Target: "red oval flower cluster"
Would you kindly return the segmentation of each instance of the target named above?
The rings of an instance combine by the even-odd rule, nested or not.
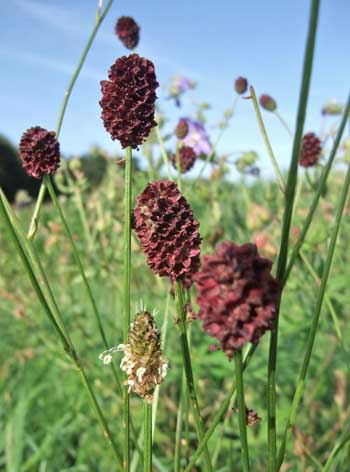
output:
[[[60,153],[59,144],[56,138],[56,133],[53,131],[49,131],[43,128],[37,126],[29,129],[23,134],[19,146],[20,156],[23,162],[23,166],[27,174],[32,177],[39,179],[46,175],[50,175],[59,167],[60,161]]]
[[[230,358],[248,342],[257,343],[266,330],[272,330],[279,302],[280,294],[279,284],[271,275],[272,262],[259,256],[256,246],[252,244],[236,245],[228,240],[218,245],[213,255],[204,256],[203,267],[194,277],[198,293],[199,317],[203,322],[203,327],[206,332],[219,340],[223,350]]]
[[[172,280],[182,280],[198,271],[200,260],[200,247],[201,239],[199,233],[199,223],[194,217],[193,212],[189,204],[178,188],[175,182],[167,180],[161,180],[148,184],[144,191],[137,198],[137,205],[133,214],[133,226],[140,242],[144,253],[147,257],[148,266],[158,275],[168,277]]]
[[[135,54],[118,58],[109,71],[109,80],[101,81],[102,98],[99,103],[102,109],[102,118],[105,128],[110,134],[113,140],[119,140],[123,148],[130,146],[135,149],[142,144],[143,140],[148,136],[152,128],[157,124],[154,119],[156,95],[155,91],[159,85],[156,79],[154,64],[151,61]]]
[[[304,167],[310,167],[316,165],[319,159],[322,150],[321,143],[320,139],[313,132],[309,132],[304,135],[301,150],[299,164]]]
[[[134,49],[138,45],[139,39],[139,34],[140,28],[133,18],[128,16],[123,16],[118,19],[115,27],[115,31],[118,37],[125,47],[129,49]]]
[[[196,154],[192,148],[188,146],[182,146],[181,148],[180,146],[178,153],[179,165],[181,173],[185,173],[189,171],[193,166],[196,160]],[[172,163],[175,169],[177,169],[177,156],[175,153],[172,157]]]

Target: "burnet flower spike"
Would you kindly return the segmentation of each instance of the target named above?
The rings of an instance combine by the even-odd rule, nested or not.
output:
[[[39,126],[35,126],[27,130],[22,136],[19,146],[20,157],[23,163],[23,167],[28,175],[37,179],[53,174],[60,165],[60,150],[58,141],[56,139],[56,133],[53,131],[49,131]]]
[[[195,162],[197,157],[196,154],[192,148],[188,146],[182,146],[178,149],[178,153],[173,155],[172,158],[172,164],[175,169],[177,169],[178,165],[177,159],[179,162],[179,169],[181,173],[185,173],[189,171],[193,166]]]
[[[226,354],[230,358],[248,342],[256,344],[267,330],[272,330],[280,296],[280,290],[278,282],[271,274],[272,261],[259,256],[255,244],[244,244],[240,246],[228,240],[218,245],[213,255],[204,256],[202,269],[193,277],[197,288],[197,302],[199,306],[198,316],[203,322],[203,329],[210,335],[218,339],[222,349]]]
[[[175,182],[167,180],[160,180],[148,184],[144,191],[136,198],[137,205],[133,213],[133,227],[140,242],[150,268],[158,275],[162,277],[169,277],[172,281],[180,280],[197,272],[200,262],[200,248],[201,238],[199,232],[199,223],[194,217],[192,209]]]
[[[116,34],[125,47],[129,49],[133,49],[136,48],[139,42],[139,36],[140,28],[133,18],[128,16],[123,16],[118,19],[116,24],[115,29]]]
[[[300,166],[305,167],[311,167],[317,164],[321,154],[322,148],[320,140],[315,133],[309,132],[304,135],[303,138],[300,155],[299,162]]]
[[[101,115],[105,128],[110,134],[112,139],[120,141],[122,148],[130,147],[134,149],[138,148],[148,136],[152,128],[157,124],[154,118],[156,95],[156,90],[159,85],[156,78],[154,65],[151,61],[136,54],[132,54],[118,58],[109,71],[108,80],[101,81],[102,98],[99,103],[102,109]]]

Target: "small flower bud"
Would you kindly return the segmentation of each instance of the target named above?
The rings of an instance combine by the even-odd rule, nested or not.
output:
[[[268,111],[274,112],[277,108],[277,104],[275,100],[270,96],[266,94],[264,94],[260,96],[259,102],[262,108]]]
[[[175,132],[176,135],[178,139],[184,139],[187,135],[189,128],[187,121],[184,119],[180,119],[176,127]]]
[[[247,91],[248,83],[247,79],[243,77],[238,77],[235,81],[235,85],[234,85],[236,93],[239,94],[243,94]]]

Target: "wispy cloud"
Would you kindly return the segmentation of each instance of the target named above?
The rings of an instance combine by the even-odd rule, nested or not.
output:
[[[66,8],[48,1],[26,0],[15,0],[16,6],[26,15],[43,22],[50,26],[76,36],[86,35],[91,22],[85,22],[85,19],[78,15],[76,10],[72,8]],[[91,18],[93,19],[94,10],[91,10]]]
[[[0,48],[0,55],[12,60],[18,62],[26,63],[33,66],[39,66],[59,72],[66,75],[71,76],[76,69],[75,65],[57,60],[58,59],[44,57],[44,56],[29,52],[18,51],[18,50],[7,48]],[[101,74],[96,70],[86,66],[81,70],[81,76],[87,79],[95,81],[99,81],[101,78]]]

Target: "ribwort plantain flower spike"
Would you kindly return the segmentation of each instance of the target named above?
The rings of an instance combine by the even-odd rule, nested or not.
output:
[[[148,136],[152,128],[157,124],[154,119],[156,95],[156,90],[159,85],[156,78],[154,65],[151,61],[136,54],[131,55],[121,57],[114,63],[109,71],[109,79],[101,82],[102,99],[99,102],[102,109],[101,115],[105,128],[110,134],[112,139],[120,141],[122,148],[130,147],[136,150]]]
[[[196,160],[196,154],[192,148],[188,146],[181,146],[178,151],[178,155],[180,171],[181,173],[185,173],[189,171],[193,166]],[[172,163],[175,169],[177,169],[177,154],[172,155]]]
[[[203,267],[194,277],[198,293],[199,317],[203,322],[203,329],[210,335],[218,339],[224,352],[230,358],[248,342],[257,344],[265,331],[272,330],[280,296],[279,284],[271,275],[272,262],[268,259],[260,257],[255,244],[245,244],[241,246],[229,241],[225,241],[217,246],[213,255],[204,256]]]
[[[199,232],[199,223],[194,217],[192,209],[175,182],[167,180],[160,180],[148,184],[144,191],[136,198],[137,206],[133,213],[133,226],[140,242],[150,268],[158,275],[168,277],[172,280],[181,280],[197,272],[200,262],[200,246],[201,240]]]
[[[100,358],[105,364],[109,364],[112,360],[112,355],[118,351],[123,351],[124,355],[120,367],[127,374],[127,379],[126,383],[129,388],[129,392],[134,392],[151,404],[155,388],[162,383],[167,373],[168,367],[168,361],[164,356],[161,347],[160,333],[155,324],[153,315],[146,311],[142,310],[136,314],[134,322],[130,326],[127,344],[122,344],[101,354]]]
[[[140,28],[133,18],[128,16],[123,16],[118,19],[116,24],[115,29],[116,34],[125,47],[129,49],[133,49],[138,46],[139,40],[139,36]]]
[[[320,139],[312,132],[304,134],[303,138],[300,156],[299,160],[299,164],[303,167],[311,167],[316,165],[319,159],[321,152],[322,148]]]
[[[19,146],[20,156],[25,170],[28,175],[37,179],[39,179],[46,175],[52,175],[60,165],[60,150],[58,141],[56,139],[56,133],[37,126],[35,126],[27,130],[22,136]]]

